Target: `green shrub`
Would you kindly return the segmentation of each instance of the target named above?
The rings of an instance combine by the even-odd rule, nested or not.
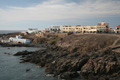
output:
[[[58,37],[54,37],[56,38],[53,38],[48,42],[52,45],[54,45],[58,39]]]

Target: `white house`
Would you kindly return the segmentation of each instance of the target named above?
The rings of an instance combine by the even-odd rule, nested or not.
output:
[[[2,43],[9,43],[11,41],[9,40],[1,40]]]
[[[15,37],[11,37],[9,38],[10,42],[19,43],[30,43],[30,40],[28,39],[22,39],[22,36],[19,35]]]
[[[29,28],[27,32],[30,33],[37,33],[38,31],[38,29],[36,27],[35,29]]]

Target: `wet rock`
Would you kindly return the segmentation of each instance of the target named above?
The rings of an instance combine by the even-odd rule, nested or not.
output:
[[[75,78],[79,76],[80,75],[76,72],[63,72],[65,73],[61,73],[60,76],[61,79],[69,80],[73,80]]]
[[[33,44],[12,44],[4,43],[0,43],[1,46],[3,47],[35,47],[37,45]],[[7,48],[9,49],[11,48]]]
[[[6,52],[3,54],[8,54]]]
[[[25,51],[19,52],[18,51],[15,55],[14,53],[14,56],[20,56],[23,55],[21,56],[32,54],[34,52],[28,52],[26,49]]]
[[[29,72],[30,70],[31,69],[26,69],[26,72]]]

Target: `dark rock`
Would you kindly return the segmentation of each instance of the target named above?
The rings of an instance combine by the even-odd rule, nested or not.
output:
[[[120,72],[120,65],[117,63],[119,63],[117,59],[118,59],[113,53],[111,50],[106,49],[102,51],[101,50],[102,54],[105,54],[103,55],[102,55],[99,57],[89,59],[89,61],[82,67],[81,71],[81,75],[84,77],[90,78],[89,77],[91,76],[88,76],[92,74],[93,75],[100,75],[98,76],[107,75],[111,75],[111,76],[115,74],[113,73],[118,73],[119,70]],[[119,74],[115,75],[115,76],[119,76],[117,75]],[[106,77],[105,80],[107,80]],[[110,78],[109,76],[108,79]],[[107,50],[109,51],[106,51]]]
[[[14,56],[20,56],[23,55],[21,56],[32,54],[34,52],[28,52],[26,49],[25,51],[19,52],[18,51],[15,55],[14,53]]]
[[[26,69],[26,72],[30,71],[30,69]]]
[[[61,79],[69,80],[73,80],[75,78],[79,76],[80,75],[76,72],[63,72],[65,73],[61,73],[60,76]]]
[[[4,43],[0,43],[1,46],[3,47],[35,47],[37,45],[33,44],[12,44]],[[11,48],[7,48],[9,49]]]

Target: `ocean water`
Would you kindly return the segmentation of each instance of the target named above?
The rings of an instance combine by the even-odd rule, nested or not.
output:
[[[43,68],[39,68],[41,67],[34,65],[36,64],[26,63],[19,63],[20,61],[20,57],[18,56],[14,56],[12,55],[16,53],[16,52],[25,50],[32,51],[38,50],[38,48],[32,48],[28,47],[30,48],[22,47],[12,47],[11,49],[11,46],[9,50],[8,47],[0,47],[0,80],[56,80],[58,79],[51,76],[52,77],[47,77],[45,76],[46,72],[45,74],[45,69]],[[30,69],[30,71],[28,72],[26,72],[26,69]],[[10,55],[6,54],[4,54],[5,52],[8,53],[10,53]]]
[[[12,55],[19,51],[25,51],[23,50],[34,51],[39,50],[39,48],[34,48],[30,47],[26,48],[28,47],[0,47],[0,80],[58,80],[57,78],[50,76],[48,77],[44,75],[46,75],[45,70],[44,68],[40,68],[40,67],[34,64],[28,63],[19,63],[21,58],[20,56],[14,56]],[[26,72],[26,69],[30,69],[30,71]],[[83,80],[79,78],[77,79],[74,80]],[[10,55],[6,54],[3,53],[10,53]]]
[[[5,34],[10,33],[19,32],[26,31],[24,30],[0,30],[0,34]]]

